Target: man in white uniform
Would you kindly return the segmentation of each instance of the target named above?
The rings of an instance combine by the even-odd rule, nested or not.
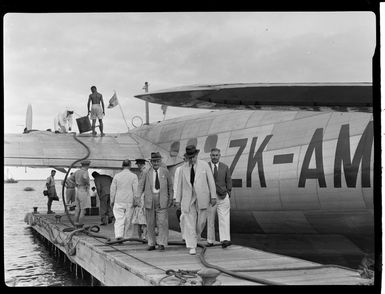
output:
[[[65,110],[64,112],[60,113],[58,113],[56,117],[54,119],[54,127],[55,133],[67,133],[67,132],[72,130],[73,118],[73,113],[75,113],[71,110]]]
[[[138,177],[134,173],[130,171],[131,162],[127,159],[128,160],[124,160],[122,165],[123,169],[122,171],[114,176],[110,188],[110,197],[111,205],[115,219],[114,228],[115,234],[115,238],[118,240],[125,238],[132,238],[134,233],[134,226],[131,222],[134,210],[134,198],[137,194],[138,182]]]

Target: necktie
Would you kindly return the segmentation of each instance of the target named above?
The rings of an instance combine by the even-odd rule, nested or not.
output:
[[[218,171],[217,166],[218,165],[214,164],[214,179],[216,182],[218,175]]]
[[[191,167],[190,178],[190,182],[193,186],[195,177],[195,172],[193,167],[193,163]]]
[[[158,172],[159,171],[155,170],[156,174],[155,185],[155,189],[158,189],[156,190],[160,189],[160,184],[158,176]]]

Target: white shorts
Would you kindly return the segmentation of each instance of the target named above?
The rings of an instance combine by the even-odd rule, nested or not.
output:
[[[103,119],[104,115],[103,114],[103,110],[100,104],[92,104],[90,118],[91,120],[98,119]]]

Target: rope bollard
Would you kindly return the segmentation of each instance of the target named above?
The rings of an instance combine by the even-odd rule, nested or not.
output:
[[[202,285],[204,286],[208,286],[212,285],[217,282],[218,285],[218,283],[216,280],[217,276],[221,273],[218,270],[210,268],[204,268],[197,272],[197,274],[201,277],[202,281]]]
[[[39,207],[34,206],[36,207],[33,207],[34,211],[33,210],[33,214],[39,214],[38,210],[37,212],[38,208]]]
[[[56,223],[61,223],[61,220],[62,216],[60,215],[55,215]]]

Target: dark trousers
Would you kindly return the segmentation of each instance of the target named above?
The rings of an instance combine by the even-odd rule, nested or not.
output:
[[[110,196],[111,195],[107,194],[101,197],[100,198],[100,210],[101,222],[105,224],[107,224],[112,221],[113,213],[112,209],[110,205]]]

